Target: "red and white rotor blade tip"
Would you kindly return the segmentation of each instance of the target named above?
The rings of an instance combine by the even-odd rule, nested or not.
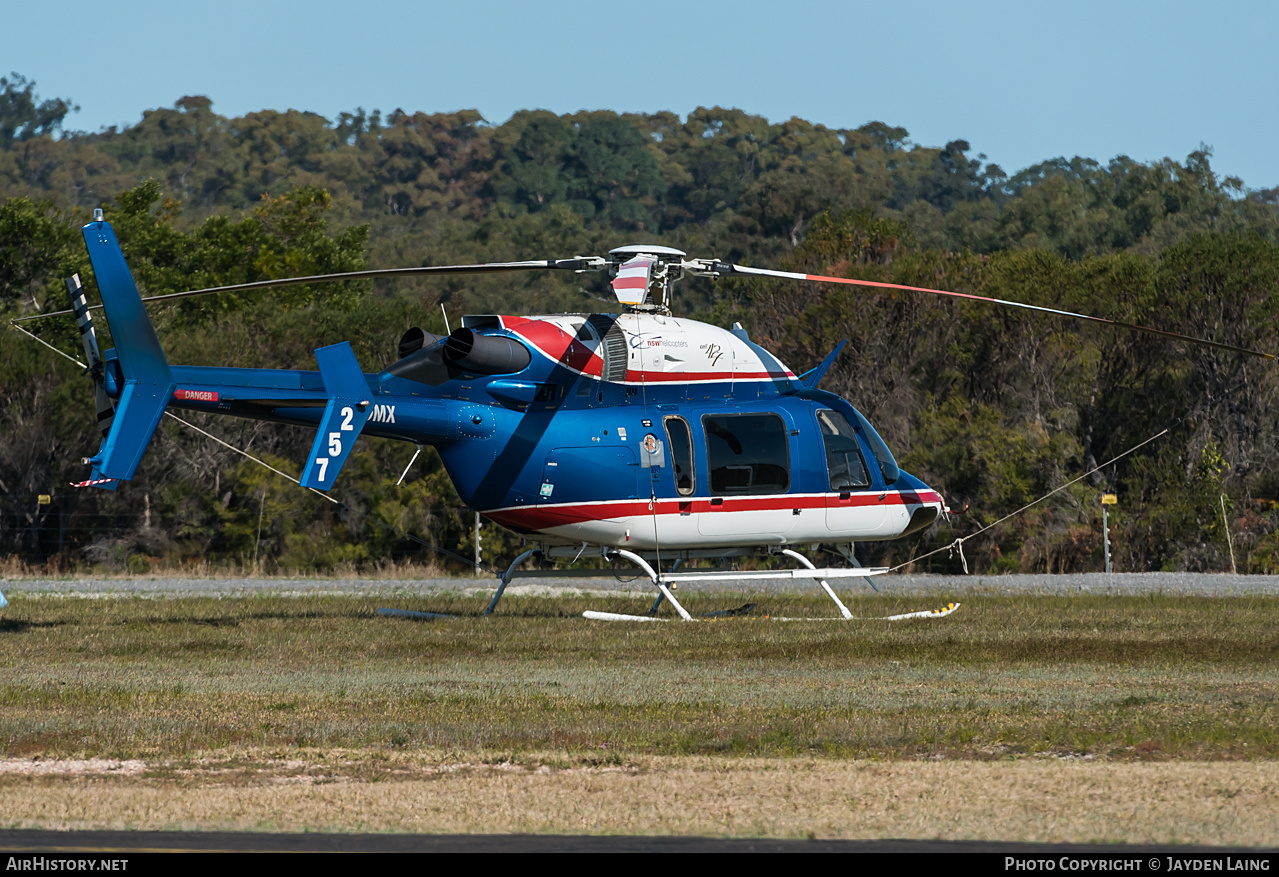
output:
[[[925,293],[982,302],[1094,322],[1165,337],[1275,361],[1279,360],[1276,355],[1179,333],[1091,315],[1008,300],[938,289],[876,281],[788,272],[734,265],[731,270],[735,274],[838,284]]]

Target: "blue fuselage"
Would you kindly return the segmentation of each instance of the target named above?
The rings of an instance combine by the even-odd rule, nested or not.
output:
[[[919,480],[899,470],[867,421],[842,398],[779,375],[772,380],[633,383],[611,382],[536,354],[520,373],[488,376],[458,372],[432,385],[386,372],[363,375],[367,388],[365,434],[436,447],[462,501],[517,531],[542,534],[561,541],[610,541],[642,546],[650,540],[629,523],[649,515],[670,515],[666,536],[657,529],[651,538],[685,545],[895,538],[934,519],[941,499]],[[321,372],[172,366],[177,389],[169,406],[316,427],[324,416],[327,397]],[[862,483],[835,483],[829,436],[822,433],[833,412],[855,428],[856,447],[847,453],[863,462]],[[725,433],[741,426],[763,450],[732,448],[741,440]],[[753,515],[757,520],[740,529],[736,523]],[[897,507],[894,514],[879,514],[889,504]]]

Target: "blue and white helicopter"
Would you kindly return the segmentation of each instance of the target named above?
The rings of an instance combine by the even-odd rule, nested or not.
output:
[[[648,244],[615,248],[610,256],[364,271],[235,285],[142,299],[112,228],[99,211],[82,231],[116,347],[100,355],[84,291],[75,277],[68,284],[95,387],[103,441],[86,484],[111,489],[133,477],[166,409],[186,409],[314,427],[316,432],[300,484],[319,491],[331,490],[361,433],[435,447],[463,502],[534,544],[505,573],[487,611],[491,613],[520,564],[532,556],[625,559],[644,571],[660,593],[649,616],[605,616],[647,618],[667,599],[683,619],[691,618],[669,589],[678,580],[747,579],[752,573],[675,569],[681,561],[767,552],[789,557],[803,568],[759,574],[817,580],[846,619],[852,616],[826,579],[880,574],[880,569],[818,569],[792,545],[833,542],[854,565],[853,543],[901,538],[930,526],[946,508],[939,493],[900,468],[886,444],[863,415],[843,398],[817,388],[843,344],[814,369],[798,376],[736,326],[729,330],[671,315],[670,286],[683,276],[751,276],[892,288],[972,299],[1116,325],[1193,341],[1198,339],[1080,314],[947,291],[761,269],[689,257],[677,249]],[[143,303],[224,291],[375,277],[527,271],[608,271],[623,313],[538,316],[465,316],[461,327],[442,337],[411,328],[399,342],[399,359],[376,373],[365,373],[347,342],[316,349],[317,371],[170,365]]]

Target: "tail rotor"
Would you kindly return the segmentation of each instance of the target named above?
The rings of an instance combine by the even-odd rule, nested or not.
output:
[[[72,309],[74,313],[89,367],[88,373],[94,383],[97,420],[101,436],[105,439],[109,433],[115,414],[115,405],[107,393],[105,383],[105,369],[83,287],[78,272],[65,281],[70,296]]]

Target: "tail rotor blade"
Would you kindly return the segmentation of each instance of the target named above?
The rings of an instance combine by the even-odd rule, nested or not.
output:
[[[97,367],[102,361],[95,331],[83,287],[78,273],[73,275],[65,281],[70,297],[72,309],[76,319],[77,325],[88,363],[92,369]]]
[[[104,439],[108,434],[115,416],[115,405],[106,392],[103,363],[98,342],[84,291],[78,273],[65,280],[69,295],[89,367],[89,374],[95,384],[95,404],[99,429]]]

